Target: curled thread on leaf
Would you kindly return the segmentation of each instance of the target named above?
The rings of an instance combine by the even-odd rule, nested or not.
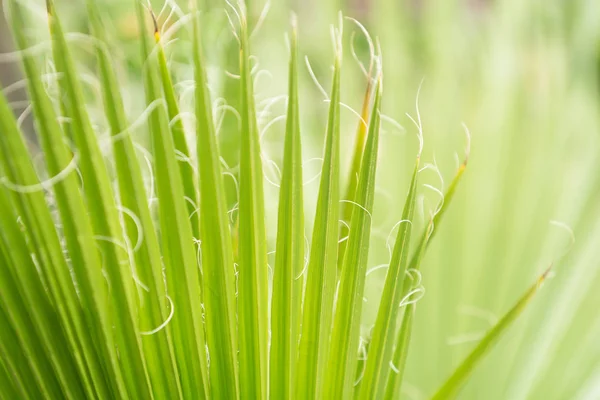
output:
[[[406,274],[415,282],[411,285],[414,286],[418,286],[420,285],[422,280],[422,276],[421,272],[417,269],[411,268],[406,271]]]
[[[47,52],[51,51],[51,40],[46,40],[24,49],[5,53],[0,53],[0,64],[21,61],[25,57],[39,56]],[[100,49],[106,56],[110,56],[110,53],[105,43],[90,35],[78,32],[70,32],[65,34],[65,40],[69,43],[83,43],[87,45],[91,45]],[[90,50],[90,46],[86,46],[84,50]]]
[[[344,220],[339,219],[338,222],[343,225],[347,229],[348,233],[347,235],[343,237],[338,240],[338,243],[341,243],[349,239],[350,229],[350,225]]]
[[[433,215],[437,215],[441,210],[443,207],[445,198],[443,192],[439,189],[431,185],[427,184],[423,184],[424,187],[429,189],[436,193],[440,198],[440,200],[436,209],[436,210],[433,211]]]
[[[347,16],[344,18],[352,22],[361,30],[367,41],[369,49],[369,69],[365,68],[364,64],[359,60],[355,50],[354,41],[355,35],[353,31],[351,38],[351,53],[353,57],[358,64],[363,74],[367,79],[371,79],[373,66],[377,57],[375,53],[375,46],[373,41],[367,29],[357,20],[351,17]]]
[[[170,313],[166,320],[160,325],[156,328],[150,331],[140,331],[140,335],[147,336],[153,335],[159,332],[167,326],[172,319],[174,314],[174,304],[171,298],[167,295],[166,296],[166,297],[170,304]]]
[[[420,94],[424,80],[421,80],[417,91],[415,103],[416,112],[417,116],[417,120],[414,119],[410,114],[406,113],[406,115],[413,123],[417,127],[418,131],[419,149],[418,156],[420,157],[422,153],[424,145],[423,129],[422,124],[421,116],[419,106],[419,102]]]
[[[321,175],[321,170],[319,170],[315,176],[303,182],[303,186],[306,186],[317,180]],[[307,164],[314,161],[318,161],[323,162],[323,158],[317,157],[303,161],[302,166],[304,168],[306,164]]]
[[[172,36],[176,34],[179,30],[187,25],[194,20],[194,13],[189,13],[179,17],[179,19],[171,25],[169,27],[164,33],[161,33],[161,41],[169,41]],[[168,25],[168,21],[163,22],[163,27]]]
[[[238,29],[233,22],[229,13],[226,9],[225,12],[233,34],[239,44],[240,40],[238,34],[237,36],[237,31]],[[244,19],[243,19],[235,6],[231,4],[229,0],[225,0],[225,2],[232,10],[235,14],[237,18],[239,26],[242,26]]]
[[[364,126],[367,126],[368,124],[360,114],[350,106],[347,104],[340,101],[340,102],[337,103],[342,107],[348,110],[360,120]],[[324,102],[329,103],[332,101],[329,99],[325,99]]]
[[[273,79],[273,75],[270,71],[265,69],[262,69],[257,71],[254,75],[253,82],[253,87],[257,88],[261,88],[261,92],[255,91],[255,99],[261,98],[263,94],[269,87]],[[266,81],[270,84],[261,83],[260,80],[263,76],[269,79]]]
[[[233,225],[235,223],[235,219],[233,215],[233,214],[235,211],[239,211],[239,203],[236,203],[233,207],[232,209],[228,210],[228,213],[230,217],[230,221]]]
[[[128,251],[128,247],[127,247],[126,243],[121,242],[113,237],[100,235],[95,235],[94,238],[95,240],[102,241],[113,244],[114,245],[122,249],[126,252]]]
[[[569,235],[570,241],[569,245],[563,252],[559,257],[560,258],[564,257],[571,249],[574,245],[576,240],[575,235],[573,230],[570,226],[563,222],[555,220],[550,220],[549,223],[551,225],[562,229]]]
[[[143,243],[144,235],[141,221],[137,215],[130,209],[123,206],[117,205],[117,209],[123,214],[131,218],[135,225],[137,230],[137,234],[136,243],[132,250],[134,253],[138,251]]]
[[[237,110],[234,107],[227,104],[221,104],[213,107],[213,117],[217,122],[215,130],[215,134],[218,136],[223,124],[226,112],[232,113],[237,120],[237,126],[238,130],[241,130],[241,116]],[[222,114],[217,118],[219,110]]]
[[[286,119],[286,115],[281,115],[274,118],[261,129],[259,135],[259,139],[261,143],[261,145],[264,138],[264,137],[267,132],[272,126],[278,122],[285,121]]]
[[[227,176],[231,178],[234,184],[236,191],[236,198],[239,198],[239,184],[235,175],[230,172],[226,171],[222,172],[223,177],[224,176]]]
[[[135,264],[133,260],[133,255],[127,243],[123,243],[114,238],[100,235],[97,235],[93,238],[98,241],[104,241],[115,245],[121,248],[125,251],[128,256],[128,261],[124,261],[124,264],[130,263],[131,267],[132,278],[137,285],[147,292],[150,292],[150,288],[146,284],[142,282],[137,274],[137,272],[134,268]],[[104,261],[104,255],[101,247],[99,253]]]
[[[356,202],[349,200],[347,200],[343,199],[345,200],[340,200],[341,203],[346,203],[351,204],[361,209],[372,219],[372,215],[369,210],[368,210],[363,206]]]
[[[359,356],[359,360],[363,361],[361,370],[359,374],[359,375],[355,381],[353,386],[356,387],[360,382],[363,378],[366,370],[366,364],[367,354],[366,345],[364,340],[361,336],[359,339],[359,354],[362,354]]]
[[[25,185],[16,184],[12,182],[11,183],[7,177],[0,177],[0,183],[10,190],[21,193],[33,193],[48,190],[68,177],[72,172],[76,170],[79,155],[75,152],[72,159],[66,167],[54,176],[37,184]]]
[[[134,142],[133,144],[135,149],[142,153],[142,157],[143,157],[146,163],[148,169],[149,179],[149,190],[146,196],[150,199],[153,198],[155,185],[154,173],[151,160],[152,156],[144,147]]]
[[[274,171],[278,176],[279,182],[281,182],[281,171],[279,167],[273,160],[269,159],[265,152],[261,152],[261,157],[264,163],[269,166],[272,172]],[[280,184],[273,181],[269,178],[266,172],[267,171],[263,171],[263,176],[266,181],[270,184],[277,188],[280,188]]]
[[[201,278],[202,276],[203,278],[202,258],[202,248],[201,244],[202,244],[201,240],[198,239],[194,237],[193,239],[194,243],[197,247],[196,258],[197,263]],[[203,320],[204,318],[204,313],[203,315]],[[202,308],[204,309],[203,305]]]
[[[279,95],[269,98],[265,99],[259,102],[258,106],[262,110],[258,113],[257,120],[259,124],[266,119],[269,112],[272,106],[284,99],[287,107],[288,95]]]
[[[31,114],[33,110],[33,106],[31,105],[29,105],[19,116],[17,120],[17,126],[19,130],[21,130],[24,122]]]
[[[366,272],[366,276],[367,276],[381,269],[389,268],[389,263],[385,263],[387,264],[380,264],[373,267]]]
[[[267,0],[264,5],[262,10],[256,23],[252,31],[249,36],[251,40],[258,31],[259,31],[267,16],[271,6],[271,1]]]
[[[395,229],[399,227],[402,223],[410,223],[412,226],[412,221],[405,219],[398,221],[391,229],[386,239],[386,247],[387,247],[390,254],[390,259],[391,257],[391,249],[390,240],[393,234]]]
[[[440,190],[443,191],[445,186],[445,182],[438,165],[436,158],[434,153],[434,162],[432,163],[426,163],[423,167],[419,169],[419,173],[425,170],[431,170],[435,172],[438,177],[440,181]]]
[[[318,80],[311,66],[308,56],[305,56],[305,62],[310,76],[313,82],[318,89],[326,100],[329,100],[329,97],[327,93],[323,87]]]
[[[417,303],[424,295],[425,293],[425,288],[422,286],[420,286],[414,289],[413,289],[407,293],[400,303],[399,307],[407,306],[408,305]]]
[[[46,91],[51,91],[51,86],[55,84],[64,77],[63,73],[56,72],[53,67],[48,69],[52,72],[47,72],[39,76]],[[6,96],[18,90],[21,90],[27,87],[28,83],[28,79],[21,79],[5,87],[1,92]],[[94,91],[99,92],[100,84],[98,80],[93,74],[81,73],[79,75],[81,81],[89,85]]]
[[[191,119],[195,122],[197,118],[195,114],[192,112],[186,111],[188,112],[184,111],[178,114],[170,121],[169,122],[169,127],[171,128],[178,122],[183,122],[184,117]]]
[[[294,277],[294,280],[297,280],[301,278],[305,273],[308,267],[309,258],[310,250],[310,243],[306,234],[304,234],[304,238],[305,244],[304,248],[305,250],[304,261],[303,270],[297,275],[299,276]]]
[[[166,108],[166,104],[164,99],[158,99],[151,102],[134,122],[122,131],[111,136],[101,143],[101,147],[105,147],[111,143],[114,143],[123,139],[127,136],[131,134],[131,132],[136,130],[146,123],[149,117],[158,107],[162,105]]]
[[[401,134],[405,134],[406,130],[400,123],[391,117],[387,115],[380,113],[380,116],[381,120],[390,124],[396,128]]]
[[[187,196],[184,196],[184,200],[188,202],[193,208],[193,210],[188,217],[190,219],[197,213],[199,212],[200,208],[197,204],[196,201]]]
[[[25,49],[4,53],[0,53],[0,64],[15,62],[19,62],[25,57],[35,56],[39,56],[45,52],[50,51],[51,47],[51,41],[47,40],[34,45]]]

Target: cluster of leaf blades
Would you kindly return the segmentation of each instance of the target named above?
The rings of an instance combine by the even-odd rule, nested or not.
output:
[[[365,361],[359,359],[361,316],[375,192],[382,95],[382,73],[378,70],[367,90],[350,177],[357,177],[343,198],[340,193],[340,140],[341,32],[337,32],[333,75],[320,186],[310,249],[305,249],[302,160],[297,65],[298,49],[295,25],[291,35],[287,116],[271,303],[269,297],[262,159],[251,76],[249,38],[243,4],[239,10],[241,132],[240,187],[237,252],[229,220],[218,145],[201,46],[202,25],[197,7],[192,6],[197,166],[193,166],[158,26],[147,26],[148,9],[134,0],[139,25],[144,81],[156,194],[147,191],[95,0],[86,1],[109,130],[117,184],[111,182],[101,145],[93,129],[70,48],[51,0],[46,0],[53,58],[59,78],[60,106],[47,93],[34,57],[24,55],[23,64],[49,180],[40,180],[21,131],[4,96],[0,94],[0,316],[0,399],[118,398],[123,399],[270,398],[399,398],[416,304],[403,302],[412,288],[409,273],[417,274],[427,247],[453,195],[467,163],[461,165],[442,202],[409,258],[420,162],[417,156]],[[526,305],[545,277],[545,273],[481,342],[436,394],[435,399],[453,398],[477,363]],[[8,11],[18,48],[29,48],[24,9],[18,0],[10,0]],[[349,224],[347,241],[340,242],[339,215]],[[154,219],[149,205],[156,203],[158,219]],[[69,123],[58,124],[59,112]]]

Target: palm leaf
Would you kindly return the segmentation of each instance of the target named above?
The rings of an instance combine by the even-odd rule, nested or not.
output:
[[[533,298],[547,277],[551,270],[549,267],[522,296],[513,306],[484,337],[467,357],[456,369],[453,373],[432,398],[433,400],[453,399],[457,396],[460,390],[472,372],[479,363],[512,324],[522,313]]]
[[[293,16],[291,40],[291,55],[289,67],[289,83],[287,120],[284,150],[284,162],[281,181],[276,252],[273,280],[273,291],[271,305],[271,336],[270,359],[270,398],[292,398],[294,393],[293,381],[297,359],[297,346],[299,334],[302,293],[302,273],[304,265],[304,223],[302,161],[298,88],[297,55],[298,51],[297,38],[297,28]]]
[[[336,282],[339,208],[339,183],[340,87],[341,49],[340,38],[337,38],[334,68],[324,154],[310,256],[307,273],[305,293],[304,297],[301,336],[299,347],[298,363],[295,387],[298,398],[315,399],[321,389],[327,359]]]
[[[396,322],[404,290],[405,278],[415,202],[418,172],[420,160],[419,155],[412,177],[409,191],[406,198],[402,219],[399,223],[398,233],[391,260],[388,268],[383,292],[374,328],[365,370],[365,375],[361,383],[359,399],[377,398],[382,397],[389,369],[388,365],[392,357],[393,337],[396,330]]]
[[[210,370],[211,392],[214,397],[236,399],[239,395],[239,372],[237,358],[237,331],[234,265],[232,244],[220,160],[220,152],[215,134],[210,97],[206,85],[206,75],[201,45],[200,26],[200,16],[196,13],[194,20],[194,61],[196,88],[195,93],[197,146],[200,198],[202,257],[202,263],[207,342],[211,357]]]
[[[157,191],[162,252],[166,275],[167,295],[171,300],[171,307],[177,307],[167,327],[172,334],[183,397],[207,397],[209,388],[207,360],[200,299],[201,293],[200,281],[190,221],[184,196],[184,190],[179,169],[172,135],[164,133],[170,131],[166,111],[159,106],[150,116],[149,120],[154,161],[154,173]],[[135,2],[139,24],[142,28],[141,50],[145,61],[144,78],[147,104],[161,101],[157,61],[150,52],[149,40],[144,33],[145,23],[145,10],[139,2]]]
[[[249,36],[245,9],[241,3],[240,35],[240,75],[241,131],[239,225],[238,287],[239,293],[238,305],[240,364],[240,391],[246,395],[258,399],[267,398],[268,328],[268,295],[266,238],[264,212],[263,173],[259,137],[254,100],[253,84],[250,69]]]
[[[352,393],[357,360],[356,354],[358,350],[362,308],[371,229],[373,206],[375,191],[375,177],[377,162],[379,140],[381,95],[382,85],[380,77],[377,85],[367,140],[364,149],[358,182],[354,199],[352,216],[350,226],[348,244],[343,260],[339,287],[337,296],[339,300],[336,305],[335,314],[331,338],[331,349],[329,355],[328,365],[338,364],[339,368],[329,368],[327,372],[324,391],[324,397],[329,398],[337,397],[348,398]]]

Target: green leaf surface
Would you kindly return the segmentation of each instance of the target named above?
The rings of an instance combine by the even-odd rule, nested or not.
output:
[[[117,384],[120,394],[125,389],[132,398],[147,398],[151,396],[150,387],[140,339],[136,325],[133,282],[127,251],[120,249],[118,244],[123,242],[117,210],[107,171],[99,145],[86,109],[79,78],[58,17],[55,12],[52,0],[47,1],[52,48],[57,71],[63,75],[60,84],[64,111],[70,120],[69,128],[80,156],[79,165],[83,182],[83,193],[89,213],[95,240],[97,240],[102,260],[101,269],[105,271],[111,293],[97,297],[97,302],[103,301],[106,295],[109,303],[104,327],[106,337],[115,336],[106,343],[110,345],[114,339],[116,347],[129,350],[118,354],[116,348],[109,347],[111,365],[108,370]],[[90,286],[97,285],[98,280],[88,282]],[[79,248],[84,253],[86,248]]]
[[[350,202],[355,200],[362,160],[366,142],[368,125],[370,120],[369,109],[372,93],[372,83],[373,79],[370,75],[367,80],[367,86],[365,90],[361,112],[355,139],[354,150],[350,167],[347,177],[347,188],[343,199],[349,202],[341,203],[341,220],[350,224],[354,207]],[[344,224],[340,230],[340,240],[338,252],[338,272],[341,272],[344,254],[349,241],[342,239],[348,235],[348,229]]]
[[[5,400],[9,400],[22,397],[20,398],[26,399],[28,398],[24,390],[16,387],[15,386],[19,378],[13,374],[9,367],[6,366],[7,362],[5,359],[5,354],[0,353],[2,355],[0,358],[0,387],[2,387],[2,392],[0,392],[0,399]]]
[[[200,278],[193,239],[191,225],[184,196],[184,191],[172,136],[169,132],[167,113],[163,107],[159,107],[149,116],[149,122],[154,163],[154,175],[156,184],[160,225],[160,236],[167,286],[167,295],[170,300],[173,315],[167,327],[171,332],[173,339],[183,398],[208,398],[209,387],[206,345],[202,319]],[[151,104],[156,101],[164,101],[160,95],[160,81],[158,63],[155,54],[150,52],[150,47],[145,28],[145,10],[141,3],[135,1],[139,24],[142,29],[141,40],[142,55],[145,62],[143,73],[147,104]]]
[[[211,394],[215,398],[235,399],[239,397],[238,366],[237,347],[238,349],[236,310],[234,263],[231,234],[229,224],[223,179],[220,161],[220,154],[213,121],[211,101],[206,81],[205,67],[201,45],[201,24],[199,12],[193,10],[196,14],[193,21],[194,37],[194,51],[196,124],[201,220],[202,264],[207,343],[211,357],[210,370]]]
[[[107,289],[105,284],[97,284],[105,282],[91,224],[80,192],[78,178],[70,172],[53,187],[61,217],[67,248],[77,285],[77,291],[63,255],[50,215],[43,211],[41,204],[35,204],[35,212],[41,219],[36,245],[48,241],[46,252],[42,261],[46,265],[54,303],[61,309],[61,318],[77,356],[80,369],[84,374],[89,374],[91,383],[86,384],[91,396],[108,397],[115,395],[127,397],[122,377],[119,369],[108,311]],[[68,171],[75,156],[64,143],[64,137],[55,115],[51,101],[45,91],[36,66],[31,57],[24,57],[23,61],[28,81],[29,92],[37,120],[39,133],[46,160],[48,172],[52,177]],[[25,24],[21,6],[15,2],[10,4],[10,14],[14,32],[20,48],[27,48],[28,44],[23,33]],[[42,231],[49,236],[41,236]]]
[[[389,374],[385,394],[385,399],[393,399],[399,397],[411,338],[412,325],[415,311],[416,311],[416,303],[412,303],[407,305],[404,311],[397,338],[392,363],[395,369]],[[464,161],[460,166],[444,195],[437,209],[423,233],[417,246],[407,270],[413,272],[412,278],[407,275],[404,280],[415,279],[420,275],[421,263],[430,242],[439,226],[441,220],[449,206],[454,196],[457,187],[465,171],[468,159],[468,153]],[[420,282],[416,282],[410,285],[405,285],[403,297],[407,296],[410,291],[418,289]]]
[[[268,365],[268,274],[264,206],[263,177],[262,160],[254,99],[253,83],[250,68],[249,36],[245,10],[242,4],[239,36],[240,44],[241,147],[240,164],[239,231],[238,302],[240,381],[240,391],[246,396],[262,400],[267,397]]]
[[[366,271],[368,258],[371,230],[373,206],[375,193],[375,178],[378,156],[382,83],[379,77],[377,85],[367,138],[364,148],[357,186],[354,198],[353,209],[349,232],[348,244],[345,252],[337,296],[339,300],[336,306],[331,341],[328,365],[338,364],[338,368],[329,368],[326,372],[324,392],[324,398],[349,398],[352,393],[357,363],[357,354],[359,343],[362,308],[364,295]]]
[[[31,251],[18,225],[16,216],[11,212],[13,208],[7,193],[0,189],[0,223],[3,228],[0,232],[0,239],[3,240],[7,260],[3,265],[2,292],[6,294],[18,292],[10,303],[5,299],[5,304],[13,304],[8,307],[11,313],[24,317],[29,313],[34,330],[29,327],[23,336],[31,335],[32,331],[37,332],[41,349],[32,350],[30,358],[41,357],[40,363],[42,370],[55,370],[64,392],[73,396],[83,396],[83,390],[74,360],[69,352],[68,342],[63,334],[57,314],[48,297],[42,280],[31,257]],[[28,164],[28,154],[17,128],[16,122],[3,95],[0,95],[0,128],[3,133],[0,138],[0,164],[7,173],[7,177],[14,182],[36,182],[32,164]],[[27,202],[33,198],[41,199],[40,207],[45,208],[44,199],[39,197],[40,193],[22,194],[13,191],[11,196],[16,203],[14,209],[24,212],[22,201]],[[47,353],[49,364],[42,360]],[[30,178],[24,180],[25,175]],[[50,381],[54,378],[49,376]]]
[[[198,200],[196,186],[196,174],[192,162],[181,115],[175,91],[168,66],[159,28],[156,20],[154,14],[152,14],[155,30],[154,35],[156,43],[156,48],[160,73],[160,78],[167,107],[169,121],[169,127],[173,136],[173,140],[178,159],[178,164],[184,189],[184,195],[186,199],[186,203],[192,226],[192,230],[194,237],[199,238],[199,223]]]
[[[163,276],[159,244],[149,210],[145,187],[139,162],[127,123],[127,119],[117,80],[108,49],[104,43],[106,34],[95,1],[89,0],[87,4],[90,23],[94,37],[98,40],[97,47],[98,70],[102,88],[105,112],[110,127],[120,198],[128,243],[129,251],[133,253],[133,270],[140,283],[137,291],[139,323],[139,330],[145,333],[142,338],[143,349],[154,396],[158,398],[170,397],[181,394],[172,341],[168,329],[155,330],[167,320],[169,313]]]
[[[337,42],[333,76],[323,162],[312,241],[303,306],[301,335],[296,376],[295,391],[298,398],[307,399],[319,398],[323,382],[328,354],[336,283],[340,194],[340,151],[339,147],[340,125],[340,90],[341,44]]]
[[[3,307],[0,307],[0,356],[10,381],[10,387],[17,396],[14,398],[33,399],[40,398],[44,396],[57,395],[57,392],[48,392],[44,386],[49,382],[42,383],[42,387],[39,386],[39,371],[32,371],[31,365],[27,357],[29,355],[21,351],[23,343],[20,339]],[[35,377],[32,382],[23,380],[25,376],[30,377]],[[16,329],[22,328],[18,325]]]
[[[388,268],[383,291],[372,336],[364,377],[361,384],[359,398],[364,399],[380,398],[383,394],[389,370],[389,362],[392,358],[392,350],[400,306],[403,296],[408,256],[417,187],[417,180],[420,162],[420,154],[415,166],[401,219],[398,226],[398,233],[391,260]]]
[[[27,393],[26,397],[33,398],[37,396],[61,396],[61,389],[54,375],[44,373],[51,368],[50,364],[37,336],[32,322],[28,315],[27,309],[21,298],[17,285],[8,269],[3,267],[0,271],[0,298],[1,302],[0,313],[0,353],[11,370],[15,371],[16,378],[14,382],[22,393]],[[0,260],[3,266],[12,264],[11,255],[9,249],[10,243],[0,240]],[[24,376],[30,377],[29,381],[25,382],[20,379]],[[6,202],[0,201],[0,206],[5,206]],[[5,215],[5,217],[14,218],[14,216]],[[3,195],[0,191],[0,199]]]
[[[297,58],[298,51],[296,23],[293,16],[291,40],[291,57],[289,65],[289,79],[288,104],[284,152],[284,159],[281,182],[279,205],[277,238],[271,306],[270,384],[270,398],[289,399],[294,397],[293,381],[297,358],[302,292],[302,272],[304,268],[304,223],[302,161],[298,83]]]

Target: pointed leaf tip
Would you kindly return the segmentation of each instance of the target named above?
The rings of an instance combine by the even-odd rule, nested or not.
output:
[[[541,285],[548,277],[551,270],[551,266],[537,278],[535,282],[521,297],[513,306],[497,323],[477,345],[462,363],[458,366],[450,377],[431,399],[434,400],[455,399],[458,394],[480,361],[487,355],[494,345],[521,314],[537,292]]]

